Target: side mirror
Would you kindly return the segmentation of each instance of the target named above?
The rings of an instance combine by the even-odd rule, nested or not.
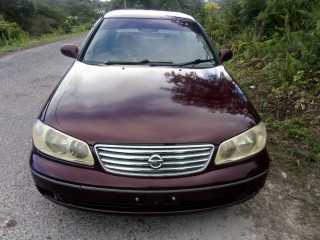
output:
[[[219,52],[219,56],[222,62],[228,61],[229,60],[233,57],[233,53],[231,49],[221,49]]]
[[[60,49],[62,54],[68,57],[75,58],[77,57],[78,53],[78,47],[76,45],[70,44],[67,44],[63,45]]]

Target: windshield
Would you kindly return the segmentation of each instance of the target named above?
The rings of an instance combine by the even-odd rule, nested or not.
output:
[[[83,56],[83,62],[90,64],[109,64],[133,63],[140,64],[155,63],[167,65],[181,64],[188,63],[194,65],[210,65],[214,64],[213,55],[210,49],[196,23],[190,21],[178,20],[154,19],[114,18],[116,19],[104,19],[98,30],[88,46]]]

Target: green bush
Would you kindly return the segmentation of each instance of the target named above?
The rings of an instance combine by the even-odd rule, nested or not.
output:
[[[28,34],[21,29],[18,24],[5,21],[2,15],[0,15],[0,41],[1,45],[7,44],[13,41],[17,41],[21,40],[26,39],[28,38]]]

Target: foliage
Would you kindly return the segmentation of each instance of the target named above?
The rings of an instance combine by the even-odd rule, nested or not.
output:
[[[144,9],[159,10],[163,10],[183,12],[194,16],[201,21],[204,4],[204,0],[152,0],[154,1],[146,0],[127,0],[126,3],[128,9]],[[118,9],[124,9],[124,0],[112,0],[106,3],[106,7],[107,11]]]
[[[249,60],[253,58],[263,59],[266,66],[271,63],[273,68],[280,73],[280,78],[284,81],[292,81],[294,77],[299,71],[303,71],[307,77],[316,76],[320,69],[319,59],[320,51],[320,43],[318,40],[320,36],[320,4],[318,0],[243,0],[237,1],[233,0],[228,0],[221,9],[215,8],[208,14],[205,26],[208,31],[220,46],[228,46],[233,48],[240,56],[244,60]]]
[[[14,26],[24,32],[23,38],[26,35],[32,38],[45,34],[51,34],[57,32],[71,33],[74,28],[82,26],[88,23],[92,24],[98,17],[97,7],[101,6],[102,3],[88,0],[0,0],[0,14],[3,16],[2,19],[11,25],[11,33]],[[2,33],[3,36],[8,33]],[[7,40],[6,44],[10,44]],[[14,37],[17,41],[17,36]]]
[[[23,30],[27,30],[31,23],[31,21],[34,15],[35,11],[33,3],[31,1],[21,0],[0,0],[0,14],[2,14],[6,21],[10,22],[14,22],[18,24]]]
[[[59,9],[63,14],[65,16],[70,18],[71,19],[76,19],[76,22],[80,24],[84,24],[88,22],[92,22],[96,20],[97,19],[99,15],[96,11],[96,10],[100,4],[95,2],[96,1],[84,0],[42,0],[42,2],[52,5]]]
[[[4,20],[3,16],[1,14],[0,16],[0,44],[2,45],[7,43],[13,40],[19,39],[23,39],[27,37],[27,34],[20,28],[18,24],[14,23],[10,23]]]

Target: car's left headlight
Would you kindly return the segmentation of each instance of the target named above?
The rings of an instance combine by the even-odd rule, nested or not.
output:
[[[241,160],[253,155],[259,152],[265,148],[267,136],[265,124],[261,121],[258,125],[239,135],[225,141],[220,144],[215,160],[215,164],[218,165],[222,164]]]
[[[33,141],[36,148],[40,151],[50,156],[63,160],[70,162],[92,166],[94,165],[94,160],[88,145],[82,141],[67,135],[45,124],[39,120],[37,120],[33,127]]]

